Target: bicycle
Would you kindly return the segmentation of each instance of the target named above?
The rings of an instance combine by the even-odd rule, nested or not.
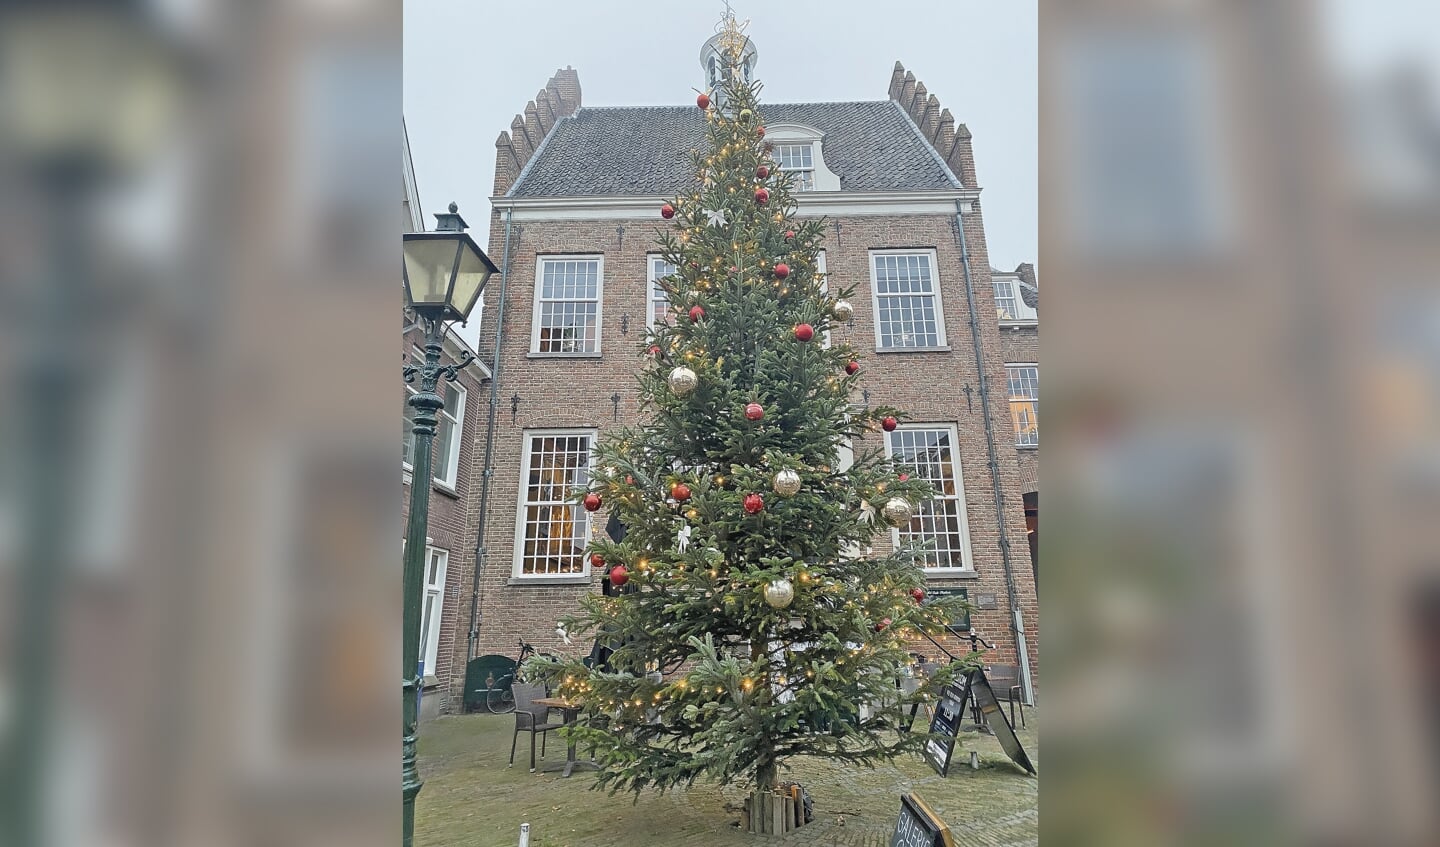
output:
[[[536,654],[551,658],[555,658],[551,653],[538,654],[534,646],[520,638],[518,656],[514,659],[498,654],[492,654],[475,658],[468,663],[465,696],[465,707],[467,711],[482,708],[492,714],[505,714],[515,711],[513,688],[520,667],[527,658]]]

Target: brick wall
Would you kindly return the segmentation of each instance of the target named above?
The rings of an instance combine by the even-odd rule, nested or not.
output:
[[[442,697],[441,709],[448,708],[448,692],[458,691],[463,679],[470,597],[468,589],[474,564],[475,531],[474,504],[478,499],[482,468],[485,413],[489,390],[488,382],[482,381],[479,368],[472,364],[461,372],[458,383],[466,392],[456,483],[452,490],[439,483],[431,483],[427,529],[430,545],[448,551],[448,560],[435,667],[425,667],[426,675],[436,677],[436,686],[425,690],[424,697]],[[423,335],[418,329],[403,334],[403,350],[407,359],[417,359],[414,348],[423,345]],[[402,521],[408,521],[411,492],[410,474],[406,471],[402,480],[403,492]],[[448,353],[447,343],[447,353],[441,360],[448,364],[456,360]],[[443,459],[437,455],[434,459],[437,465]]]

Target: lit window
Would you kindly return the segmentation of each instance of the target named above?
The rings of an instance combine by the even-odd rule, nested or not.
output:
[[[667,276],[674,274],[677,270],[676,266],[656,255],[650,255],[647,262],[648,270],[649,304],[649,326],[665,322],[669,307],[667,294],[660,286],[658,281]]]
[[[443,397],[444,403],[437,416],[437,427],[432,446],[433,479],[453,489],[457,482],[466,395],[465,389],[458,384],[442,380],[436,391]],[[406,385],[402,405],[403,411],[402,458],[404,469],[411,470],[414,458],[414,410],[409,404],[408,399],[419,392]]]
[[[911,468],[917,477],[929,481],[937,494],[934,498],[919,504],[908,526],[895,531],[898,543],[929,542],[930,548],[925,554],[925,567],[932,569],[971,569],[968,530],[955,428],[948,426],[918,425],[901,427],[886,435],[889,455],[897,462]]]
[[[782,172],[793,174],[793,185],[796,191],[814,191],[814,174],[813,145],[808,144],[780,144],[775,147],[774,156]]]
[[[541,257],[537,265],[537,277],[534,339],[531,352],[543,354],[592,354],[600,352],[599,327],[602,259],[598,257]]]
[[[873,289],[876,318],[877,350],[943,347],[946,343],[937,285],[933,271],[934,251],[919,252],[877,252],[872,254]]]
[[[428,546],[426,552],[425,589],[422,620],[420,654],[425,674],[436,674],[436,668],[448,557],[448,551]]]
[[[1007,378],[1010,407],[1019,446],[1038,446],[1038,365],[1007,365]]]
[[[588,485],[593,435],[591,431],[527,433],[524,463],[516,570],[517,576],[577,576],[589,573],[584,553],[590,531],[590,515],[571,497],[575,490]]]

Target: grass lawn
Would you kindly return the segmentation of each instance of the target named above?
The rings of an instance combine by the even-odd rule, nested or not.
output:
[[[834,845],[887,846],[903,792],[916,791],[949,824],[957,844],[1038,845],[1038,782],[1007,758],[993,737],[974,733],[960,735],[950,776],[944,779],[916,755],[871,769],[799,757],[780,778],[804,784],[814,800],[815,822],[782,838],[752,836],[737,830],[738,806],[746,792],[745,786],[702,783],[687,791],[642,794],[637,804],[629,793],[613,796],[592,790],[594,773],[579,770],[568,780],[556,773],[528,773],[528,737],[522,733],[514,768],[507,767],[514,716],[469,715],[441,717],[420,726],[419,753],[423,788],[417,800],[415,847],[516,847],[521,821],[531,823],[531,847],[649,847],[653,845],[700,847],[778,843],[827,847]],[[1018,733],[1034,765],[1041,768],[1033,710],[1026,709],[1030,729]],[[545,762],[563,761],[566,752],[559,736],[553,737]],[[979,751],[980,770],[968,767],[969,750]]]

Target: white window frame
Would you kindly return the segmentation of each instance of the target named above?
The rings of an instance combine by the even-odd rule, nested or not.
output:
[[[457,391],[456,417],[452,418],[442,406],[437,412],[436,437],[445,421],[451,421],[456,429],[450,443],[449,456],[439,457],[443,462],[432,456],[432,481],[452,491],[456,490],[458,482],[458,470],[464,431],[465,414],[468,391],[458,380],[453,382],[446,380],[437,386],[437,393],[447,390]],[[403,474],[413,482],[413,464],[402,459]],[[418,394],[418,390],[407,384],[405,388],[408,396]],[[413,439],[413,433],[407,432],[404,438]]]
[[[812,141],[789,140],[775,143],[773,157],[782,173],[799,175],[801,179],[792,181],[792,189],[797,192],[812,192],[816,190],[815,183],[815,176],[816,144]],[[808,149],[810,163],[809,167],[786,167],[781,162],[780,150],[788,147]]]
[[[998,322],[1002,325],[1034,324],[1038,322],[1038,315],[1035,309],[1024,302],[1021,284],[1018,279],[1011,277],[992,277],[992,288],[1004,285],[1011,289],[1011,295],[1015,304],[1015,312],[1007,318],[1001,311],[1000,298],[996,294],[996,310]]]
[[[603,310],[605,273],[603,253],[589,254],[540,254],[536,256],[534,290],[532,300],[532,326],[530,352],[530,357],[585,358],[601,357],[603,345]],[[596,328],[595,349],[591,351],[540,351],[541,310],[543,280],[544,270],[548,262],[591,261],[596,262],[597,284],[595,300],[596,312]],[[549,302],[588,302],[588,300],[555,300]]]
[[[647,329],[653,329],[656,324],[655,307],[656,303],[661,302],[655,296],[655,283],[658,278],[655,272],[657,262],[665,262],[662,255],[658,253],[647,253],[646,258],[646,301]],[[667,311],[669,308],[668,295],[665,299]]]
[[[873,249],[869,251],[871,294],[874,322],[875,348],[877,353],[943,351],[949,349],[944,317],[943,302],[936,250],[932,248],[899,248],[895,249]],[[935,345],[902,347],[898,346],[884,346],[878,288],[878,259],[888,256],[926,256],[929,263],[936,322],[936,341]]]
[[[422,598],[421,658],[426,675],[435,675],[437,670],[439,641],[443,614],[448,565],[448,550],[427,545],[426,550],[424,581],[424,592]],[[428,627],[424,625],[427,611],[431,613]],[[435,602],[432,612],[428,605],[433,597]],[[435,579],[431,580],[432,565],[434,565]]]
[[[896,430],[885,434],[885,446],[887,458],[895,459],[895,440],[898,434],[917,431],[939,431],[947,433],[950,438],[953,478],[956,494],[952,497],[941,494],[936,500],[954,500],[956,504],[961,541],[961,566],[934,567],[927,564],[922,566],[925,573],[937,575],[953,575],[974,573],[973,555],[963,479],[963,470],[957,426],[952,423],[913,423],[899,426]],[[891,527],[892,547],[898,549],[901,542],[900,529]]]
[[[551,437],[585,437],[589,438],[590,459],[592,472],[598,429],[580,427],[551,429],[525,429],[522,434],[521,455],[521,470],[518,490],[512,577],[515,581],[536,582],[564,582],[589,581],[591,574],[590,558],[581,553],[581,568],[579,572],[553,574],[524,573],[527,514],[529,478],[531,471],[534,439]],[[588,542],[593,530],[593,515],[569,498],[570,490],[562,492],[563,499],[543,501],[550,504],[570,505],[584,521],[584,535]]]
[[[1038,421],[1038,385],[1039,381],[1038,372],[1039,368],[1038,363],[1028,362],[1020,362],[1018,363],[1006,363],[1006,376],[1007,400],[1012,408],[1012,424],[1016,423],[1012,407],[1018,402],[1033,403],[1035,407],[1035,439],[1033,443],[1021,440],[1021,434],[1017,427],[1016,434],[1016,447],[1024,449],[1039,448]],[[1018,398],[1010,392],[1009,387],[1011,376],[1010,370],[1017,368],[1031,368],[1035,369],[1037,397],[1031,398]]]

